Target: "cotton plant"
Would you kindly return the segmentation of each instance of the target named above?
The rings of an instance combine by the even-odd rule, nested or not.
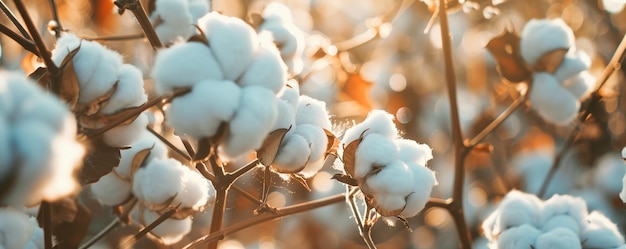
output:
[[[287,81],[287,69],[276,46],[266,38],[260,37],[252,28],[241,19],[225,16],[215,12],[210,12],[199,19],[198,23],[203,41],[193,41],[177,43],[158,52],[152,74],[156,84],[157,93],[164,93],[181,88],[190,88],[190,92],[171,101],[165,110],[166,124],[174,128],[177,135],[185,135],[199,140],[219,135],[224,137],[219,147],[219,154],[226,158],[235,158],[259,148],[274,125],[278,116],[277,95]],[[227,126],[223,134],[218,134],[221,126]]]
[[[12,209],[4,208],[0,210],[0,248],[7,249],[44,249],[44,232],[42,228],[40,228],[35,217],[31,217],[19,211]]]
[[[11,179],[15,182],[7,188],[0,199],[0,203],[4,206],[12,206],[16,208],[38,204],[41,200],[54,201],[77,191],[78,185],[74,177],[75,172],[81,164],[85,150],[83,146],[77,139],[76,120],[67,107],[55,96],[43,90],[33,82],[21,74],[8,72],[0,72],[0,179]]]
[[[367,203],[373,207],[381,216],[397,216],[406,218],[415,216],[424,208],[429,199],[432,189],[437,183],[435,173],[425,166],[432,157],[432,150],[427,144],[420,144],[412,140],[401,138],[395,125],[391,114],[381,110],[374,110],[369,113],[364,121],[346,130],[339,146],[343,149],[343,157],[344,169],[348,176],[354,180],[358,188],[364,195]]]
[[[67,87],[78,91],[77,96],[72,96],[66,100],[78,117],[79,127],[90,129],[97,129],[106,125],[107,118],[128,109],[140,106],[147,101],[147,96],[143,87],[143,76],[141,70],[130,64],[124,64],[121,55],[96,42],[83,40],[71,33],[64,33],[57,40],[55,48],[52,52],[52,61],[59,67],[70,66],[70,62],[77,81],[77,85]],[[141,115],[103,133],[102,138],[103,142],[112,147],[125,147],[134,142],[147,124],[148,120],[145,115]],[[72,84],[68,80],[65,84]]]
[[[544,202],[534,195],[514,190],[506,195],[497,208],[482,224],[482,230],[489,241],[489,248],[495,249],[514,248],[560,249],[573,248],[626,248],[625,242],[616,225],[601,213],[596,211],[588,212],[586,203],[583,199],[566,195],[555,195]]]
[[[201,17],[210,11],[210,5],[208,0],[156,0],[154,3],[154,9],[150,15],[151,21],[160,40],[164,43],[172,43],[182,39],[185,40],[189,38],[194,34],[196,29],[195,25],[200,17]]]
[[[591,64],[591,60],[585,52],[576,48],[574,34],[570,27],[561,19],[532,19],[523,28],[520,39],[520,52],[523,59],[533,70],[532,83],[529,98],[532,104],[532,108],[546,121],[559,125],[566,125],[574,120],[580,107],[580,99],[588,95],[595,85],[595,78],[588,70]]]

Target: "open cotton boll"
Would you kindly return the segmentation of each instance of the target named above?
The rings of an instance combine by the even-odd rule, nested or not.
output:
[[[270,32],[272,35],[274,42],[280,50],[281,56],[284,61],[298,60],[303,55],[305,43],[304,40],[304,35],[302,31],[292,23],[285,23],[266,21],[261,24],[258,29],[259,33]],[[298,73],[302,69],[294,66],[296,65],[287,65],[291,73]]]
[[[56,66],[60,66],[65,57],[72,51],[80,46],[82,41],[79,37],[72,33],[64,32],[56,41],[55,48],[51,52],[51,57]]]
[[[108,102],[100,111],[103,114],[112,114],[125,108],[136,107],[146,102],[147,100],[147,96],[143,87],[143,79],[142,72],[134,66],[129,64],[123,64],[119,69],[118,74],[117,89]]]
[[[326,159],[323,155],[322,157],[320,157],[316,160],[309,160],[309,161],[303,169],[298,174],[307,179],[314,176],[316,174],[322,169],[325,163]]]
[[[549,199],[544,202],[543,209],[540,215],[540,223],[544,224],[553,216],[561,214],[567,215],[571,216],[574,220],[578,221],[581,226],[584,223],[587,217],[587,207],[585,201],[579,197],[575,197],[567,195],[561,195],[555,194]]]
[[[306,124],[300,124],[295,127],[294,132],[299,135],[306,139],[309,146],[310,152],[310,156],[309,161],[317,161],[324,156],[327,147],[328,139],[324,131],[319,127],[314,125]]]
[[[20,102],[18,107],[16,105],[15,113],[8,118],[13,120],[15,126],[25,123],[32,122],[44,123],[53,131],[61,131],[68,125],[75,125],[73,118],[69,120],[66,118],[70,116],[69,109],[56,98],[49,94],[42,91],[30,82],[20,82],[24,84],[31,86],[33,91],[40,93]]]
[[[167,219],[159,225],[153,229],[150,233],[155,236],[159,238],[163,244],[168,245],[174,244],[179,241],[187,234],[191,231],[192,225],[192,221],[191,216],[183,219]],[[146,226],[150,224],[154,221],[160,216],[158,213],[148,210],[143,210],[142,216],[143,220],[143,224],[142,225]]]
[[[513,227],[503,231],[499,236],[496,243],[498,249],[525,249],[536,248],[535,244],[537,239],[542,233],[534,227],[528,224],[523,224],[519,226]]]
[[[272,44],[262,44],[253,56],[252,60],[243,74],[238,80],[237,82],[241,87],[253,86],[253,85],[265,87],[271,90],[275,93],[277,93],[281,90],[287,79],[287,69],[276,47]]]
[[[400,214],[406,205],[405,196],[401,195],[387,194],[382,194],[374,194],[374,199],[373,197],[375,207],[377,212],[383,216],[394,216]]]
[[[171,158],[163,159],[155,158],[144,167],[137,170],[134,175],[132,185],[132,191],[135,196],[146,204],[153,206],[160,206],[176,195],[182,184],[183,168],[184,166],[176,160]]]
[[[357,124],[345,131],[344,135],[342,141],[341,139],[342,144],[346,145],[353,141],[357,139],[365,132],[366,134],[379,133],[384,136],[390,139],[394,139],[397,137],[398,131],[393,121],[393,115],[390,114],[383,110],[374,110],[369,113],[364,121],[358,124]]]
[[[251,27],[239,18],[226,16],[215,12],[211,12],[198,19],[198,25],[204,32],[208,40],[212,50],[223,72],[226,79],[235,80],[239,78],[246,69],[253,58],[255,52],[258,48],[259,42],[257,35]]]
[[[273,92],[264,87],[254,86],[250,86],[242,89],[239,107],[229,125],[228,134],[224,142],[220,148],[228,158],[234,158],[242,155],[254,149],[260,148],[265,138],[276,121],[278,115],[277,100]]]
[[[145,160],[146,163],[155,158],[163,159],[167,157],[168,149],[165,144],[161,141],[154,135],[146,130],[142,130],[140,134],[139,138],[131,144],[129,149],[121,150],[121,156],[120,161],[117,167],[113,169],[120,175],[124,177],[130,177],[131,166],[133,160],[137,154],[139,152],[146,149],[150,149],[150,153]]]
[[[277,103],[277,112],[278,110],[276,122],[271,130],[272,131],[279,129],[288,129],[291,127],[290,133],[295,129],[295,109],[286,101],[278,98]]]
[[[287,82],[287,83],[281,90],[278,94],[277,97],[282,100],[286,101],[288,103],[296,110],[298,105],[300,95],[299,90],[299,85],[297,81],[293,80],[292,80]]]
[[[533,109],[543,118],[548,121],[560,125],[565,125],[573,121],[577,115],[580,104],[577,98],[576,98],[568,91],[560,87],[558,82],[555,77],[547,73],[534,73],[533,85],[529,98],[532,104]]]
[[[109,206],[113,206],[118,205],[125,201],[130,196],[131,190],[131,184],[127,181],[123,180],[117,176],[113,173],[109,173],[100,178],[97,182],[91,184],[91,190],[95,197],[97,199],[103,204]]]
[[[46,175],[45,187],[41,190],[44,200],[52,201],[75,192],[80,187],[74,178],[74,173],[82,164],[82,159],[85,153],[84,146],[75,140],[76,132],[76,124],[73,118],[66,116],[66,124],[63,130],[61,131],[50,141],[52,152],[50,160],[53,169],[50,173]]]
[[[592,74],[587,71],[584,71],[562,83],[562,86],[566,89],[575,97],[580,99],[586,96],[594,89],[596,82],[596,78]]]
[[[161,21],[160,25],[155,26],[155,30],[160,40],[165,43],[173,42],[180,38],[185,39],[189,38],[193,33],[195,29],[193,25],[192,15],[189,13],[190,7],[187,0],[159,0],[155,2],[155,8],[151,16],[153,24],[157,20]]]
[[[581,234],[580,239],[584,242],[583,246],[586,248],[616,248],[624,245],[625,242],[623,237],[620,233],[616,224],[615,224],[601,213],[593,210],[588,216]]]
[[[482,224],[482,228],[488,239],[493,240],[500,233],[508,228],[508,227],[519,226],[523,224],[528,224],[536,228],[540,224],[539,216],[542,208],[542,204],[538,197],[515,190],[508,193],[500,203],[495,211],[488,216]]]
[[[182,167],[183,171],[181,189],[179,189],[172,203],[177,206],[180,202],[181,208],[191,208],[198,211],[202,210],[209,200],[214,198],[215,194],[215,190],[212,184],[205,178],[203,176],[187,167]]]
[[[568,229],[572,231],[576,234],[579,234],[581,229],[580,226],[580,222],[576,220],[571,216],[563,214],[559,214],[551,217],[544,221],[541,227],[542,232],[547,232],[557,228],[564,228]]]
[[[417,164],[413,162],[407,162],[407,164],[412,173],[413,179],[412,186],[413,184],[413,189],[406,198],[407,203],[404,209],[401,214],[404,217],[412,217],[418,214],[425,206],[428,201],[432,191],[433,187],[438,184],[434,172],[427,168],[421,165]]]
[[[303,169],[309,160],[310,156],[310,149],[307,140],[299,134],[292,133],[288,133],[284,138],[281,144],[274,162],[272,166],[277,172],[284,173],[295,173]]]
[[[318,126],[325,129],[330,130],[332,125],[329,119],[328,113],[326,109],[326,103],[322,101],[313,98],[305,95],[300,95],[296,111],[296,124],[310,124]]]
[[[564,228],[557,228],[542,234],[537,237],[535,249],[574,249],[581,248],[580,238],[572,231],[568,229]]]
[[[114,147],[125,147],[131,145],[134,141],[138,139],[143,130],[145,130],[148,123],[148,119],[146,115],[142,113],[131,123],[127,125],[123,125],[117,126],[105,132],[102,137],[104,142],[108,145]]]
[[[398,148],[398,159],[407,162],[413,162],[422,165],[426,165],[429,160],[433,159],[432,148],[426,144],[417,143],[416,141],[408,139],[399,138],[395,140],[395,142]]]
[[[371,133],[363,138],[355,152],[354,178],[358,179],[362,179],[376,167],[380,167],[388,164],[397,159],[398,153],[398,149],[395,143],[387,137],[377,133]]]
[[[395,160],[386,165],[382,166],[380,171],[366,177],[361,186],[362,191],[367,195],[372,194],[395,195],[406,196],[413,190],[414,182],[414,178],[410,169],[403,161]]]
[[[193,85],[202,80],[223,80],[224,76],[220,67],[212,52],[205,44],[198,42],[189,42],[187,43],[177,43],[167,48],[158,50],[152,72],[152,76],[155,82],[155,89],[158,94],[163,94],[171,91],[175,88],[188,87]]]
[[[34,231],[34,228],[31,224],[27,215],[18,211],[10,209],[0,209],[0,247],[8,249],[21,249],[25,248],[31,237]]]
[[[180,135],[186,134],[195,138],[210,137],[215,135],[222,122],[229,122],[234,116],[236,111],[240,106],[240,100],[242,97],[242,91],[234,82],[227,80],[222,81],[208,80],[203,80],[194,85],[191,92],[183,96],[174,99],[167,108],[165,112],[166,116],[166,123],[175,129],[175,132]]]
[[[557,81],[562,82],[580,73],[581,72],[585,71],[589,68],[591,64],[591,60],[587,54],[583,51],[577,51],[574,53],[567,53],[564,58],[560,65],[553,74],[559,80]]]
[[[188,0],[189,12],[191,14],[193,23],[196,23],[198,19],[206,14],[211,10],[211,5],[210,7],[209,1],[203,0]]]
[[[559,49],[568,49],[574,46],[574,35],[572,31],[562,19],[532,19],[524,27],[521,34],[520,47],[522,58],[530,65],[534,65],[545,53]]]

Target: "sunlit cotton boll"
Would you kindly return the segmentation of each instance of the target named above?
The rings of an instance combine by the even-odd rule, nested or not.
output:
[[[292,74],[297,74],[301,72],[303,64],[301,58],[305,48],[304,36],[303,32],[293,24],[291,13],[288,8],[284,5],[276,2],[272,2],[265,7],[262,14],[264,20],[258,28],[259,33],[266,32],[270,32],[275,42],[279,48],[283,59]]]
[[[282,89],[287,79],[287,69],[280,57],[279,52],[273,44],[262,43],[262,46],[259,47],[252,58],[252,60],[243,74],[237,81],[238,84],[243,87],[251,86],[255,85],[265,87],[277,93]]]
[[[416,163],[420,165],[425,165],[429,160],[433,159],[432,148],[426,144],[417,143],[416,141],[408,139],[396,139],[395,142],[398,148],[398,159],[407,162],[412,162]]]
[[[580,240],[577,234],[572,231],[568,229],[562,228],[557,228],[542,234],[537,237],[535,249],[573,249],[582,248]]]
[[[155,82],[155,88],[158,94],[164,94],[173,90],[176,88],[189,87],[203,80],[224,80],[224,75],[220,66],[215,58],[213,52],[205,44],[198,42],[189,42],[187,43],[178,43],[166,48],[158,50],[152,72],[152,76]]]
[[[307,142],[310,153],[305,167],[301,172],[304,177],[307,178],[312,176],[319,171],[322,167],[324,162],[323,158],[324,158],[328,142],[328,139],[324,131],[319,127],[314,125],[308,124],[301,124],[296,126],[294,133],[303,137]]]
[[[123,109],[133,107],[139,106],[147,101],[147,96],[143,87],[143,76],[141,71],[135,66],[128,64],[122,64],[118,71],[117,89],[113,94],[108,102],[100,111],[104,114],[113,114]]]
[[[187,167],[181,167],[183,173],[181,176],[182,182],[181,187],[178,191],[172,202],[173,206],[180,204],[180,208],[190,208],[194,210],[201,211],[207,204],[212,202],[215,197],[215,190],[212,184],[205,178],[203,176]]]
[[[400,214],[404,217],[412,217],[418,214],[425,206],[428,201],[434,186],[438,185],[438,182],[435,176],[435,172],[424,166],[413,162],[407,162],[408,167],[412,171],[413,181],[413,188],[409,195],[405,197],[407,203],[404,209]]]
[[[191,14],[193,23],[196,23],[198,19],[207,13],[211,10],[210,1],[202,0],[186,0],[188,1],[189,11]]]
[[[155,8],[151,15],[152,22],[156,25],[155,30],[160,40],[164,43],[170,43],[180,39],[187,39],[192,35],[195,29],[193,25],[192,16],[189,12],[190,8],[189,4],[187,0],[158,0],[154,2]]]
[[[184,173],[183,165],[175,159],[167,158],[169,159],[154,159],[144,167],[137,170],[133,176],[132,189],[133,194],[140,200],[152,208],[162,207],[168,201],[175,197],[183,182],[182,177]]]
[[[203,80],[194,85],[191,92],[187,94],[173,99],[165,111],[167,124],[174,128],[176,133],[180,135],[186,134],[195,138],[211,137],[215,135],[222,122],[229,122],[234,116],[241,104],[242,91],[234,82],[226,80],[222,81],[208,80]]]
[[[519,226],[523,224],[528,224],[534,227],[538,227],[539,223],[539,216],[541,211],[542,205],[541,201],[536,196],[518,191],[515,190],[508,193],[501,202],[498,207],[482,224],[482,228],[486,236],[490,240],[495,240],[500,233],[510,227]]]
[[[543,208],[540,214],[540,224],[544,224],[553,216],[562,214],[570,216],[582,226],[586,218],[588,213],[586,204],[584,200],[579,197],[575,197],[567,195],[560,195],[556,194],[544,202]]]
[[[584,228],[581,233],[580,238],[585,248],[615,248],[623,246],[625,242],[623,237],[619,231],[617,225],[610,220],[601,213],[593,210],[587,217]]]
[[[331,130],[331,123],[329,119],[328,113],[326,109],[326,103],[322,101],[313,98],[305,95],[301,95],[298,100],[298,103],[296,111],[296,123],[300,125],[301,124],[308,124],[315,125],[324,129]]]
[[[398,149],[396,145],[393,141],[386,137],[377,133],[373,133],[364,137],[355,151],[355,161],[354,178],[358,179],[362,179],[376,167],[380,167],[388,164],[397,159]]]
[[[276,157],[274,162],[272,166],[277,172],[284,173],[295,173],[300,171],[305,167],[307,162],[310,157],[310,151],[307,140],[299,134],[292,133],[288,133],[283,139],[280,146]]]
[[[343,145],[347,145],[353,141],[359,138],[362,134],[373,133],[379,133],[386,137],[390,139],[396,138],[398,134],[398,130],[393,122],[394,117],[390,114],[383,110],[374,110],[369,113],[364,121],[360,123],[353,126],[347,130],[346,130],[341,142]]]
[[[555,76],[559,82],[562,82],[574,76],[575,76],[581,72],[588,70],[591,64],[591,60],[587,54],[583,51],[577,51],[572,53],[568,53],[564,56],[563,60],[559,66],[554,73],[554,77]]]
[[[588,95],[594,88],[596,84],[596,78],[591,73],[587,71],[583,71],[577,75],[567,80],[562,83],[563,88],[567,89],[574,97],[578,98],[582,98]]]
[[[131,193],[131,186],[130,179],[126,180],[122,178],[114,173],[110,173],[103,176],[96,182],[90,185],[91,186],[91,190],[95,198],[99,200],[103,204],[109,206],[113,206],[118,205],[122,203],[127,200]]]
[[[216,59],[220,65],[226,79],[233,80],[238,79],[247,68],[259,46],[259,41],[257,35],[249,25],[239,18],[226,16],[215,12],[210,12],[198,20],[198,25],[204,32],[208,40]]]
[[[105,132],[102,137],[103,141],[108,145],[114,147],[125,147],[131,144],[140,137],[141,132],[144,130],[148,123],[148,117],[143,113],[137,117],[134,121],[127,125],[120,125],[113,128]]]
[[[550,74],[546,73],[535,73],[533,77],[533,83],[529,98],[532,104],[532,108],[544,119],[552,123],[559,125],[566,125],[574,120],[578,112],[580,105],[580,101],[568,91],[562,88],[556,78]]]
[[[528,224],[523,224],[519,226],[512,227],[503,231],[499,236],[497,241],[491,243],[492,246],[489,248],[506,249],[523,249],[536,248],[535,246],[537,238],[541,235],[541,231],[538,230],[534,227]],[[494,248],[493,244],[498,244]]]
[[[533,65],[545,54],[554,50],[561,49],[569,49],[574,46],[574,35],[572,31],[562,19],[534,19],[527,22],[522,31],[520,41],[520,50],[522,57],[529,65]]]
[[[112,169],[118,174],[124,177],[130,178],[131,172],[131,166],[134,160],[138,153],[146,149],[149,149],[149,154],[144,161],[144,163],[149,163],[152,159],[157,158],[163,159],[167,157],[168,150],[164,143],[161,141],[154,135],[146,130],[142,130],[139,137],[133,144],[131,144],[129,149],[120,150],[121,155],[120,162],[116,168]]]

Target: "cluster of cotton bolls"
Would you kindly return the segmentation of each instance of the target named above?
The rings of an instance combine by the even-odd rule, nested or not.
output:
[[[270,32],[272,35],[274,43],[278,46],[282,58],[287,66],[290,73],[293,74],[299,74],[303,68],[303,61],[302,57],[305,49],[304,35],[302,31],[293,23],[293,19],[291,15],[291,11],[284,4],[273,2],[264,7],[262,14],[263,21],[257,29],[259,33],[264,32]]]
[[[141,224],[145,226],[149,224],[159,216],[159,212],[169,208],[177,206],[179,211],[203,211],[205,207],[211,203],[215,192],[212,184],[197,172],[182,164],[178,161],[167,157],[167,149],[161,141],[149,132],[143,131],[139,140],[132,144],[130,149],[122,150],[119,166],[91,186],[92,194],[104,204],[113,206],[121,204],[128,200],[131,194],[138,198],[140,208],[133,211],[133,218]],[[166,244],[175,243],[191,230],[192,219],[187,214],[179,217],[168,219],[151,233],[159,238]],[[138,156],[146,156],[141,165],[136,165]],[[145,154],[146,149],[149,153]]]
[[[154,9],[150,16],[151,21],[155,27],[155,30],[160,40],[164,43],[171,43],[181,39],[188,39],[194,34],[196,29],[194,25],[198,19],[210,11],[209,1],[205,0],[156,0],[154,3]]]
[[[104,126],[103,122],[97,120],[93,123],[82,122],[81,115],[94,116],[102,115],[103,116],[116,114],[128,108],[138,107],[147,101],[147,96],[143,87],[143,76],[141,70],[130,64],[124,64],[121,55],[94,41],[85,41],[70,33],[64,33],[57,41],[55,49],[52,53],[52,59],[57,66],[61,66],[67,56],[71,56],[74,50],[79,49],[71,58],[79,86],[79,93],[77,104],[86,106],[99,102],[101,98],[114,91],[107,103],[95,110],[90,110],[86,113],[78,113],[79,119],[79,125],[94,129]],[[136,140],[148,123],[147,117],[142,114],[130,123],[115,127],[104,133],[102,137],[106,144],[113,147],[126,147]]]
[[[359,143],[355,151],[350,153],[354,153],[354,169],[344,167],[346,172],[359,183],[360,190],[371,200],[378,213],[384,216],[395,216],[412,217],[418,214],[424,207],[430,196],[432,189],[437,183],[434,172],[425,166],[432,157],[431,148],[425,144],[419,144],[412,140],[400,138],[391,114],[381,110],[375,110],[370,112],[364,121],[348,129],[343,136],[340,147],[344,149],[344,163],[346,159],[346,148],[355,141]]]
[[[81,163],[85,148],[76,139],[76,122],[74,117],[65,105],[56,97],[41,89],[37,85],[20,74],[3,72],[0,76],[0,179],[7,181],[13,180],[13,184],[7,189],[3,189],[4,194],[0,200],[0,204],[18,208],[27,205],[34,205],[43,200],[52,201],[76,191],[77,183],[73,177],[74,172]]]
[[[10,209],[0,209],[0,248],[7,249],[44,249],[44,230],[39,227],[36,219],[18,211]]]
[[[588,213],[586,204],[583,199],[566,195],[555,195],[544,202],[533,195],[514,190],[508,193],[495,210],[484,222],[482,226],[485,235],[490,242],[489,246],[493,249],[515,248],[558,249],[593,248],[626,248],[623,237],[615,224],[599,212],[595,211]]]
[[[276,171],[282,173],[295,173],[299,172],[305,178],[311,177],[323,167],[328,143],[328,138],[325,131],[330,131],[331,125],[326,108],[325,102],[317,100],[305,95],[299,95],[298,83],[294,81],[290,81],[280,94],[278,104],[278,118],[273,130],[280,129],[289,129],[283,138],[275,159],[271,167]]]
[[[535,19],[529,21],[522,30],[520,45],[521,55],[525,62],[535,70],[529,98],[533,107],[544,120],[560,125],[565,125],[574,120],[580,107],[580,100],[591,91],[595,84],[595,78],[588,71],[591,61],[588,55],[583,51],[576,49],[574,33],[562,19]]]
[[[179,88],[190,87],[192,92],[174,99],[165,110],[166,124],[174,128],[177,135],[187,135],[197,139],[215,136],[222,124],[228,124],[227,132],[219,152],[226,157],[233,158],[259,148],[275,123],[278,115],[277,99],[276,95],[286,83],[287,75],[286,67],[276,46],[270,41],[260,38],[250,26],[240,19],[222,15],[216,12],[211,12],[199,19],[199,27],[203,30],[209,45],[199,42],[178,43],[157,53],[153,73],[157,92],[164,93]]]

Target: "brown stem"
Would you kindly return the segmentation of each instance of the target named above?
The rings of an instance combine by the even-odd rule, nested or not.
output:
[[[115,228],[119,226],[121,224],[125,222],[120,219],[126,219],[123,217],[128,217],[128,216],[139,200],[137,198],[133,196],[129,203],[124,210],[125,211],[121,214],[110,223],[102,230],[92,238],[80,247],[80,249],[86,249],[90,247],[101,239],[105,236]]]
[[[466,144],[467,148],[471,149],[481,142],[481,141],[507,119],[520,107],[522,103],[524,103],[528,95],[528,90],[521,96],[520,96],[505,110],[474,137]]]
[[[20,35],[16,33],[8,27],[3,24],[0,24],[0,33],[2,33],[6,35],[13,40],[19,44],[26,50],[40,57],[39,52],[36,47],[34,43],[31,40],[27,39]]]
[[[50,52],[47,48],[43,39],[35,25],[26,8],[22,1],[23,0],[14,0],[16,6],[25,23],[27,28],[30,33],[39,52],[40,58],[42,58],[48,70],[53,75],[57,75],[59,70],[52,60]],[[52,89],[58,89],[58,87],[53,86]]]
[[[434,207],[446,209],[450,209],[450,204],[452,201],[452,199],[445,199],[447,200],[437,198],[433,198],[431,197],[425,206],[424,210],[425,209],[426,209]]]
[[[171,208],[162,214],[155,220],[132,237],[126,240],[119,245],[118,248],[129,248],[140,239],[159,225],[166,220],[176,213],[176,211],[177,207],[175,208]]]
[[[122,35],[112,36],[92,37],[82,37],[80,38],[86,40],[91,41],[126,41],[130,40],[137,39],[145,38],[145,34],[141,33],[141,34]]]
[[[260,160],[256,159],[247,164],[231,173],[226,174],[225,177],[226,177],[228,182],[234,182],[246,173],[259,166],[259,161]]]
[[[47,249],[52,249],[53,247],[52,236],[52,216],[51,218],[52,213],[50,203],[46,201],[42,201],[40,205],[40,212],[44,235],[44,248]]]
[[[162,47],[162,44],[157,35],[142,5],[141,6],[141,1],[137,0],[116,0],[115,4],[120,10],[121,15],[125,9],[131,10],[136,18],[154,50],[156,50]]]
[[[8,7],[4,2],[3,0],[0,0],[0,8],[4,14],[5,14],[18,30],[25,39],[31,40],[31,38],[29,34],[26,30],[18,20],[15,15]]]

